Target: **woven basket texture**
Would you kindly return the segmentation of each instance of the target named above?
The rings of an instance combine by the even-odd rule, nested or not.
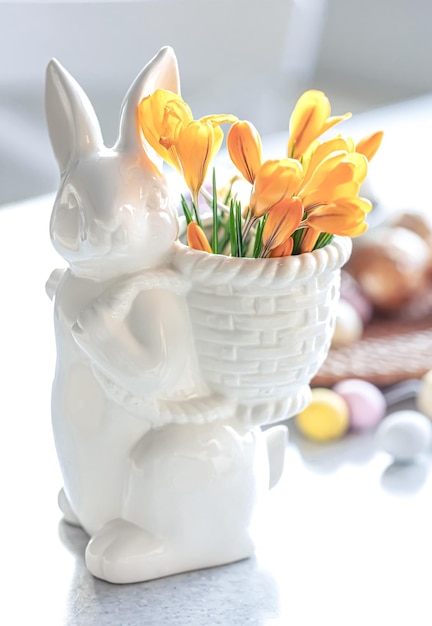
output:
[[[234,400],[239,404],[249,408],[260,407],[268,413],[268,420],[280,419],[299,410],[299,406],[308,400],[308,385],[327,355],[333,331],[340,284],[340,267],[349,256],[350,246],[344,238],[333,245],[311,254],[285,259],[236,259],[197,252],[184,247],[178,249],[175,259],[176,268],[192,282],[188,300],[198,356],[202,374],[208,386],[212,391]]]

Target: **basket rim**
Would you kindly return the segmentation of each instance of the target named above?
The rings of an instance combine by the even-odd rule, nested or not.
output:
[[[172,261],[174,265],[183,275],[191,277],[194,283],[203,283],[210,280],[215,284],[225,284],[229,281],[242,286],[254,283],[262,286],[277,283],[282,287],[287,284],[299,280],[306,280],[312,276],[339,269],[346,263],[350,256],[352,249],[352,240],[348,237],[335,236],[331,243],[324,247],[314,251],[286,257],[256,259],[247,257],[234,257],[218,254],[212,254],[191,248],[177,240],[174,244],[172,252]]]
[[[174,243],[174,247],[180,249],[184,250],[199,257],[210,259],[223,259],[232,264],[246,264],[253,263],[254,265],[261,264],[265,265],[274,264],[284,264],[289,265],[295,259],[306,259],[321,256],[322,251],[332,248],[342,248],[345,244],[350,255],[352,248],[352,241],[350,237],[344,236],[334,235],[333,240],[328,244],[322,248],[309,252],[305,252],[298,254],[282,257],[252,258],[254,257],[234,257],[227,255],[216,253],[210,254],[204,251],[192,248],[182,242],[178,237]]]

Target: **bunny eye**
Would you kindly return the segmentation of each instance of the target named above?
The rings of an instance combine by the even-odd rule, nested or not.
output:
[[[76,215],[77,222],[78,236],[81,241],[84,241],[87,237],[87,223],[81,201],[74,191],[69,191],[66,198],[66,207],[69,211],[73,211]]]
[[[71,187],[65,189],[61,197],[54,210],[51,222],[51,232],[54,241],[63,248],[72,251],[78,251],[80,244],[87,238],[87,225],[82,205],[80,198]]]
[[[67,210],[72,211],[76,214],[77,218],[77,222],[78,236],[81,241],[83,241],[86,239],[87,229],[87,225],[83,209],[82,204],[76,194],[72,191],[70,191],[67,196],[66,201],[66,206]]]

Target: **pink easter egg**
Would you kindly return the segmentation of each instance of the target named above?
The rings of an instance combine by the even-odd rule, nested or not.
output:
[[[332,389],[344,399],[349,409],[349,419],[351,429],[358,431],[364,431],[374,428],[385,416],[387,407],[385,398],[381,391],[374,385],[366,381],[358,379],[347,379],[336,384]]]

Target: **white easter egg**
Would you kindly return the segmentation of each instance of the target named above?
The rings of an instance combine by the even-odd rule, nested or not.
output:
[[[353,344],[361,338],[363,331],[363,322],[357,310],[347,301],[341,299],[338,303],[336,318],[335,328],[332,340],[332,347],[337,348]]]
[[[424,375],[421,381],[417,396],[417,408],[423,413],[432,419],[432,369],[426,374]]]
[[[393,457],[395,461],[404,462],[408,462],[413,460],[419,455],[425,452],[430,448],[432,441],[432,425],[429,419],[425,415],[413,410],[401,410],[393,413],[386,417],[381,423],[376,432],[376,442],[378,447],[387,452]]]

